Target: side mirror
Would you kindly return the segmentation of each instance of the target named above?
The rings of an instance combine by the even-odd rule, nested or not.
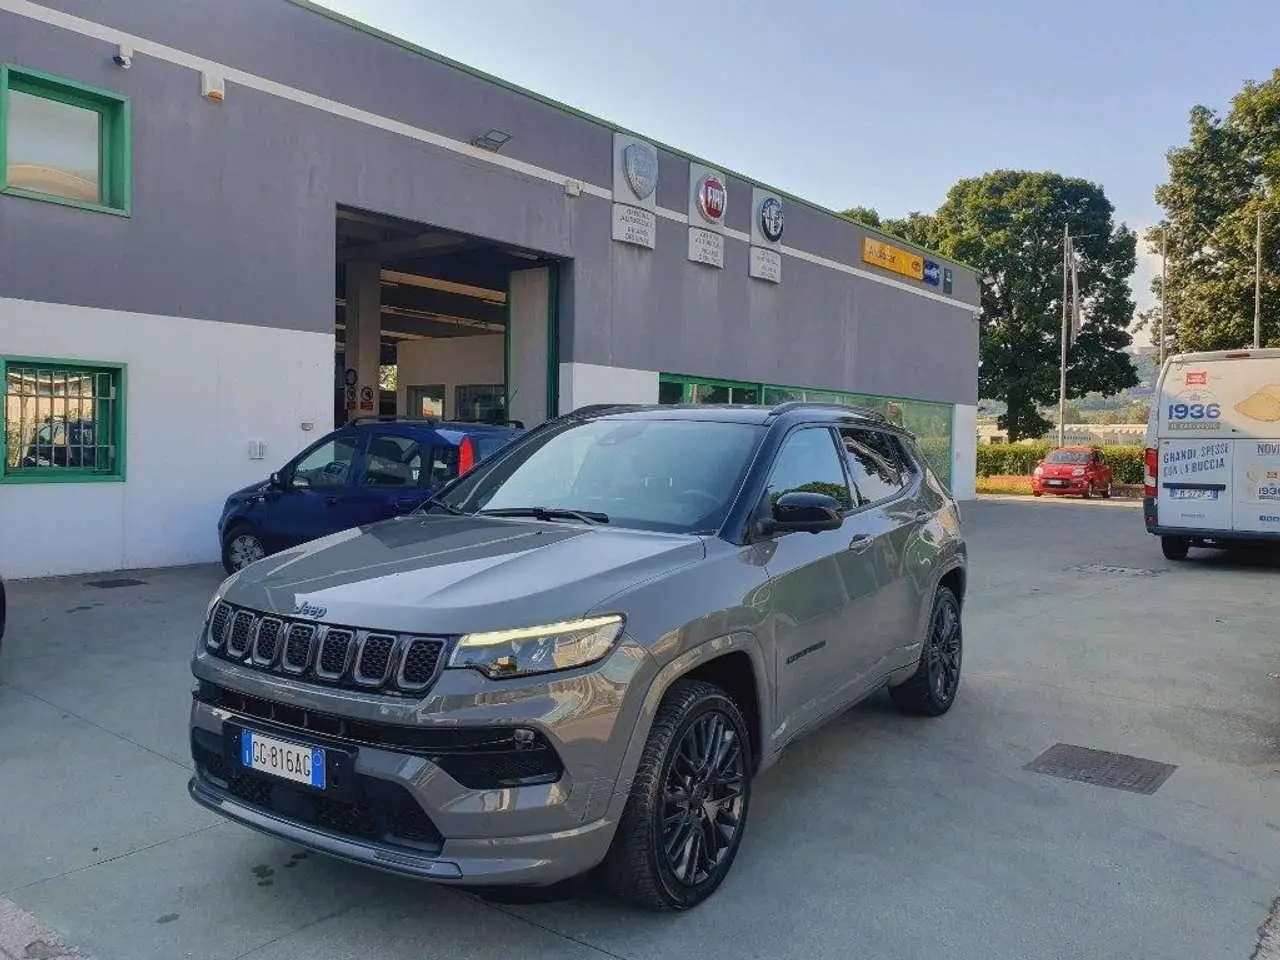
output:
[[[283,478],[279,472],[273,472],[269,478],[268,484],[271,489],[283,489],[284,485]]]
[[[795,531],[815,533],[838,529],[843,523],[842,504],[833,497],[821,493],[802,491],[794,491],[782,495],[773,503],[772,518],[766,524],[766,533]]]

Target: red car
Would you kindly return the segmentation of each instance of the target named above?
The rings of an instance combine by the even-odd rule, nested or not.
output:
[[[1038,497],[1044,494],[1066,495],[1077,495],[1087,499],[1095,495],[1108,499],[1112,494],[1113,480],[1112,471],[1100,450],[1087,446],[1064,446],[1050,451],[1035,467],[1032,474],[1032,484],[1033,494]]]

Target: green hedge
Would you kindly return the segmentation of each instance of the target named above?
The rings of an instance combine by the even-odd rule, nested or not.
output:
[[[977,476],[984,477],[999,475],[1029,475],[1035,466],[1054,445],[1039,443],[1035,444],[979,444],[977,450]],[[1113,471],[1114,483],[1131,485],[1143,483],[1143,456],[1144,448],[1140,445],[1111,445],[1100,447]]]

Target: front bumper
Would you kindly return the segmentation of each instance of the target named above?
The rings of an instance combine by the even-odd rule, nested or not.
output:
[[[546,675],[496,684],[471,671],[447,670],[421,697],[352,690],[258,669],[198,650],[192,665],[197,681],[190,716],[190,739],[195,772],[188,789],[195,802],[244,825],[302,846],[378,869],[434,880],[477,885],[541,885],[582,874],[603,860],[627,794],[620,769],[626,738],[614,733],[633,730],[641,703],[631,682],[653,668],[629,639],[598,665],[551,678]],[[236,746],[245,730],[326,752],[326,787],[318,791],[245,766]]]
[[[399,875],[471,886],[545,885],[583,873],[602,861],[612,838],[615,820],[606,817],[570,830],[545,834],[485,839],[463,839],[443,840],[436,853],[405,849],[307,825],[238,801],[197,774],[188,783],[189,794],[196,803],[243,825],[276,838],[345,861]]]
[[[1066,481],[1066,486],[1050,486],[1046,481],[1033,479],[1032,487],[1034,492],[1038,494],[1063,495],[1083,495],[1090,487],[1090,481],[1086,478],[1073,478]]]

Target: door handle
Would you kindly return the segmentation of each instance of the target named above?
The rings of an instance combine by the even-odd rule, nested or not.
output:
[[[395,501],[395,506],[397,510],[409,512],[417,509],[425,501],[415,498],[401,498]]]
[[[873,544],[873,537],[863,534],[854,537],[850,543],[848,549],[855,553],[859,554],[864,552]]]
[[[327,505],[332,506],[339,504],[339,499],[336,495],[331,495],[326,497],[325,501]]]

